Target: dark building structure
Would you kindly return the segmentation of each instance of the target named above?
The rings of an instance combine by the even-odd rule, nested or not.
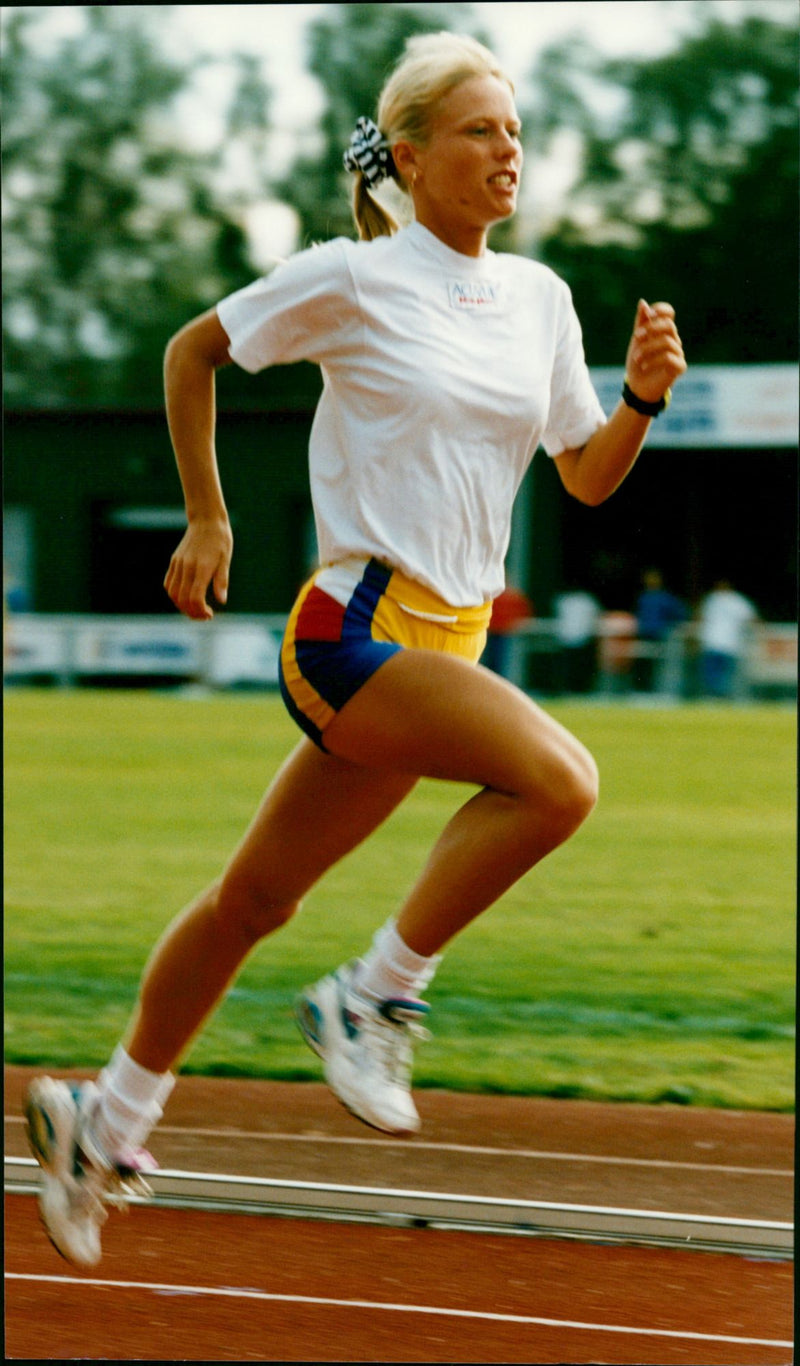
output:
[[[631,609],[644,567],[657,565],[671,589],[692,604],[723,574],[756,603],[762,619],[791,622],[796,614],[797,540],[797,439],[792,397],[797,385],[796,366],[696,368],[664,418],[655,422],[644,454],[623,487],[602,507],[588,510],[567,497],[547,456],[538,452],[518,499],[510,557],[515,583],[529,592],[539,616],[548,616],[553,597],[568,582],[590,589],[608,610]],[[49,613],[156,613],[173,611],[161,584],[184,522],[181,493],[163,411],[27,411],[5,412],[5,570],[8,606]],[[321,380],[313,366],[294,366],[254,379],[252,407],[229,409],[219,385],[218,453],[235,536],[235,555],[228,612],[285,613],[315,556],[307,468],[307,443]],[[616,403],[619,374],[598,370],[595,381],[607,411]]]

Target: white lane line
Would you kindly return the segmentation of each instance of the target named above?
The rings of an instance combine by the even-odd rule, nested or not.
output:
[[[402,1148],[407,1151],[421,1150],[578,1163],[588,1163],[666,1169],[699,1171],[713,1173],[759,1175],[793,1178],[794,1172],[789,1169],[650,1159],[544,1150],[515,1149],[420,1140],[389,1140],[361,1137],[282,1133],[260,1133],[249,1131],[210,1128],[186,1130],[180,1126],[161,1126],[157,1132],[178,1135],[187,1132],[201,1137],[299,1143],[366,1146],[377,1150],[382,1147]]]
[[[191,1128],[184,1126],[160,1124],[156,1134],[231,1140],[320,1145],[362,1146],[379,1150],[383,1148],[400,1148],[406,1151],[422,1150],[559,1162],[624,1166],[670,1170],[683,1170],[710,1173],[779,1177],[792,1179],[796,1173],[791,1169],[638,1158],[622,1156],[558,1152],[543,1150],[517,1149],[420,1140],[396,1140],[370,1137],[327,1135],[308,1133],[273,1132],[267,1133],[229,1128]],[[9,1124],[25,1124],[22,1116],[7,1116],[5,1122]]]
[[[264,1302],[274,1302],[351,1310],[358,1309],[381,1312],[415,1314],[529,1326],[548,1327],[581,1331],[674,1339],[683,1341],[723,1343],[729,1345],[750,1345],[777,1348],[792,1348],[793,1341],[699,1333],[691,1331],[647,1328],[577,1321],[430,1306],[272,1293],[246,1289],[140,1282],[94,1278],[5,1272],[6,1281],[20,1281],[102,1288],[150,1291],[156,1294],[230,1298]]]

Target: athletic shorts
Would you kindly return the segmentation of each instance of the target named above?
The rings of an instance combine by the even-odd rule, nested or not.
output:
[[[465,608],[452,608],[432,591],[372,558],[368,561],[350,560],[318,570],[303,587],[289,618],[280,653],[279,681],[282,695],[289,712],[306,734],[324,751],[323,735],[327,724],[383,663],[403,648],[435,650],[458,655],[473,664],[477,663],[485,646],[491,603]]]

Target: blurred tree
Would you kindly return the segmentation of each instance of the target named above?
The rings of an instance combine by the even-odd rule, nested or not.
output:
[[[589,358],[594,364],[613,363],[623,353],[637,297],[669,299],[679,312],[682,334],[692,361],[710,363],[794,360],[797,353],[797,313],[786,297],[796,298],[798,222],[798,29],[752,15],[733,25],[701,5],[696,10],[696,28],[669,54],[656,59],[605,60],[583,43],[562,44],[542,54],[531,80],[538,97],[525,119],[529,136],[543,148],[557,129],[574,128],[582,147],[582,166],[564,213],[535,246],[536,252],[570,282],[584,326]]]
[[[163,349],[168,336],[188,319],[252,277],[245,234],[230,200],[222,207],[215,187],[233,139],[243,140],[252,164],[258,159],[268,108],[268,93],[255,63],[248,57],[233,59],[238,71],[228,112],[228,134],[218,151],[193,151],[182,137],[174,101],[185,92],[202,61],[170,53],[163,39],[170,6],[70,6],[73,28],[48,21],[59,13],[52,8],[10,7],[3,19],[4,161],[4,357],[6,402],[14,406],[160,404]]]
[[[296,159],[278,192],[299,213],[302,244],[355,234],[349,206],[349,178],[341,162],[359,115],[375,116],[377,100],[384,82],[410,36],[444,29],[469,33],[485,42],[487,36],[475,25],[469,4],[398,4],[386,5],[347,3],[326,6],[327,14],[311,23],[308,33],[308,69],[321,82],[327,99],[314,145]]]

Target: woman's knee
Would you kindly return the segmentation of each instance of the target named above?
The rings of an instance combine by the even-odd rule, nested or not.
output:
[[[569,756],[563,767],[562,779],[559,784],[555,804],[556,817],[562,822],[566,837],[572,834],[588,817],[596,805],[599,793],[599,773],[593,757],[582,746]]]
[[[261,878],[233,866],[226,871],[218,884],[216,913],[221,922],[227,927],[235,926],[237,931],[249,942],[253,944],[282,927],[291,919],[300,907],[301,899],[284,893],[276,887],[272,888]]]
[[[591,753],[582,745],[578,744],[578,750],[576,760],[578,772],[578,785],[581,801],[585,808],[585,816],[589,815],[597,803],[599,795],[599,771],[597,763]]]
[[[597,802],[599,790],[599,776],[597,766],[591,754],[581,745],[570,737],[570,744],[552,755],[544,782],[541,768],[535,765],[531,770],[532,785],[526,794],[534,823],[545,826],[553,847],[569,838],[591,814]]]
[[[571,812],[577,828],[592,812],[596,806],[599,794],[599,771],[593,756],[581,746],[572,766],[571,779],[569,786]]]

